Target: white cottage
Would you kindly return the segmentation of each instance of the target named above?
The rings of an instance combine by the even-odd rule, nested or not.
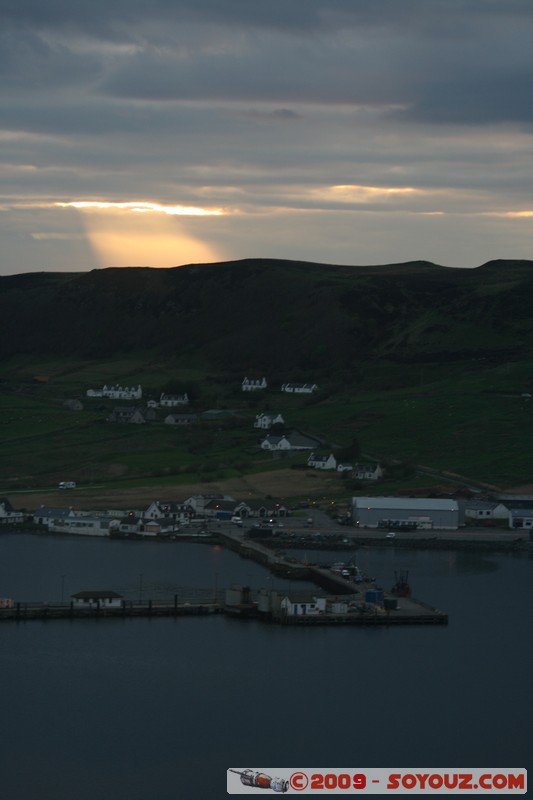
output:
[[[175,394],[168,394],[162,393],[160,397],[159,403],[161,407],[168,407],[170,408],[175,407],[184,406],[189,404],[189,399],[187,393],[179,395]]]
[[[0,524],[21,523],[24,519],[24,513],[15,511],[10,502],[7,498],[0,498]]]
[[[289,616],[317,615],[326,612],[326,597],[315,597],[302,601],[303,600],[293,601],[286,595],[281,602],[281,608],[283,612]]]
[[[291,450],[295,451],[312,450],[319,444],[318,440],[312,438],[296,432],[285,435],[269,435],[260,443],[260,447],[265,450]]]
[[[380,480],[383,476],[383,471],[379,464],[368,464],[358,463],[354,465],[352,477],[357,480]]]
[[[283,416],[280,414],[269,414],[261,413],[263,414],[257,415],[254,424],[254,428],[266,429],[270,429],[273,425],[277,424],[284,425],[285,423]]]
[[[72,595],[72,602],[74,607],[111,609],[116,608],[122,608],[123,604],[123,596],[113,591],[103,590],[91,590],[87,591],[81,591]]]
[[[328,470],[336,470],[337,464],[336,459],[333,454],[325,455],[317,455],[313,453],[308,457],[307,465],[315,469]]]
[[[265,376],[260,380],[251,380],[246,377],[243,380],[241,385],[242,391],[258,391],[263,390],[267,388],[267,382]]]
[[[319,389],[316,384],[306,384],[286,383],[281,386],[281,391],[286,393],[303,394],[312,394]]]
[[[129,387],[117,385],[110,386],[104,385],[102,389],[95,390],[89,389],[86,393],[87,397],[104,397],[112,399],[125,400],[142,399],[142,389],[140,385],[136,387]]]

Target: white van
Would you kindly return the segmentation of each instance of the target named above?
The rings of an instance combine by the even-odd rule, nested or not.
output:
[[[231,523],[241,526],[243,525],[243,521],[241,517],[239,516],[232,516],[231,519]]]
[[[72,481],[61,481],[58,485],[59,490],[60,489],[75,489],[76,487],[76,482]]]

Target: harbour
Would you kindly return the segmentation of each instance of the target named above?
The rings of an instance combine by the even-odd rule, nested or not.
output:
[[[181,786],[196,787],[193,797],[221,797],[220,779],[229,764],[251,763],[262,767],[285,761],[353,763],[355,751],[360,762],[373,763],[377,743],[394,742],[394,761],[409,764],[415,750],[419,763],[429,763],[437,750],[443,763],[456,764],[458,752],[466,752],[474,763],[530,763],[530,709],[516,698],[528,684],[529,644],[525,633],[531,618],[531,562],[527,555],[396,549],[392,547],[365,548],[356,555],[361,570],[391,588],[395,570],[408,570],[413,595],[449,612],[449,625],[266,624],[257,618],[240,619],[229,613],[185,613],[171,616],[53,618],[1,625],[0,667],[5,685],[5,713],[11,724],[3,746],[2,786],[5,797],[39,800],[72,797],[85,800],[110,793],[120,800],[142,800],[147,796],[172,800]],[[270,573],[262,564],[218,544],[164,543],[6,533],[0,536],[1,593],[23,599],[60,601],[64,581],[64,602],[85,587],[112,587],[134,606],[177,601],[203,604],[233,585],[260,587],[293,596],[317,593],[315,583]],[[351,561],[353,551],[305,550],[293,554],[311,561]],[[270,707],[256,725],[250,718],[254,702]],[[17,753],[23,751],[34,767],[22,777]],[[493,734],[494,720],[508,732],[504,743]],[[440,722],[433,736],[427,737],[428,715]],[[473,707],[468,725],[458,725],[458,716]],[[206,746],[209,750],[209,768],[204,770]],[[204,585],[205,597],[193,590]]]
[[[267,623],[287,625],[431,625],[448,623],[447,613],[411,597],[406,572],[396,574],[396,585],[389,591],[384,591],[373,579],[363,573],[354,563],[335,562],[331,567],[308,563],[304,560],[287,559],[263,543],[246,538],[242,533],[230,529],[219,533],[219,542],[242,558],[254,560],[268,570],[272,576],[308,584],[306,591],[291,587],[275,591],[270,577],[270,588],[254,590],[247,584],[234,585],[219,591],[216,579],[212,592],[208,589],[196,589],[194,593],[184,597],[175,592],[170,599],[143,598],[142,575],[138,601],[128,599],[113,590],[85,590],[72,595],[68,602],[27,602],[8,597],[0,603],[0,622],[63,619],[103,619],[118,618],[200,616],[215,614],[228,614],[244,619],[254,618]],[[319,588],[310,591],[309,584]]]

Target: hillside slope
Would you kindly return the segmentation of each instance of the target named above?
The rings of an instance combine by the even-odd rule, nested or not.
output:
[[[355,361],[374,359],[418,363],[486,358],[494,362],[528,358],[533,344],[533,325],[529,308],[533,290],[533,261],[494,261],[474,269],[450,269],[423,262],[373,267],[345,267],[299,262],[252,259],[242,261],[189,266],[172,269],[126,268],[97,270],[87,273],[38,273],[0,278],[0,357],[22,354],[105,358],[136,350],[152,350],[163,355],[174,353],[197,355],[222,370],[289,373],[295,377],[311,370],[319,377],[350,370]]]

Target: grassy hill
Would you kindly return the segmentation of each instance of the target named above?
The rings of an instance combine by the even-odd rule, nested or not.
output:
[[[372,267],[348,267],[258,259],[162,270],[137,268],[99,270],[88,273],[37,273],[0,278],[0,442],[5,456],[0,467],[0,491],[47,486],[66,478],[86,482],[185,481],[199,477],[221,478],[287,466],[301,458],[276,461],[258,450],[254,414],[267,410],[282,411],[289,426],[319,435],[327,448],[344,447],[357,437],[366,453],[451,471],[505,487],[529,481],[533,468],[529,393],[533,393],[533,327],[528,306],[533,289],[533,261],[495,261],[471,270],[450,269],[423,262]],[[238,414],[222,423],[204,423],[196,430],[171,430],[161,421],[140,427],[105,423],[111,404],[85,401],[86,389],[114,382],[142,384],[146,397],[171,388],[188,390],[198,413],[210,408],[231,409]],[[306,399],[281,395],[278,386],[285,381],[314,381],[321,387],[318,395]],[[269,390],[263,396],[244,396],[239,387],[243,376],[268,378]],[[72,396],[84,400],[83,412],[68,412],[61,404]],[[47,384],[33,383],[34,375],[48,376]]]

